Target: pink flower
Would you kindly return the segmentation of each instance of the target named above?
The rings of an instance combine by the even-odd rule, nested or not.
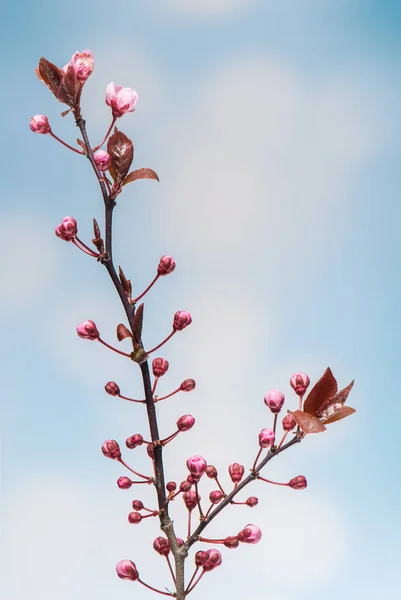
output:
[[[92,52],[87,49],[80,53],[77,51],[72,57],[70,61],[64,68],[65,71],[67,71],[69,66],[73,68],[78,80],[82,83],[84,83],[92,73],[94,68],[94,60]]]
[[[163,276],[171,273],[174,271],[176,264],[172,257],[167,255],[165,255],[161,257],[158,267],[158,275]]]
[[[187,461],[187,467],[194,479],[199,479],[203,474],[206,470],[207,464],[206,460],[200,455],[192,455]]]
[[[249,507],[253,507],[257,505],[258,503],[258,498],[256,497],[249,497],[246,501],[246,503]]]
[[[237,536],[240,542],[251,544],[254,544],[259,542],[261,538],[262,534],[261,530],[256,526],[249,523],[243,530],[239,532]]]
[[[306,390],[310,383],[310,378],[305,374],[300,372],[293,375],[290,380],[290,384],[293,389],[298,396],[303,396]]]
[[[259,437],[259,444],[261,448],[267,448],[271,446],[274,443],[275,439],[275,435],[273,430],[266,428],[260,432]]]
[[[233,483],[239,483],[241,480],[244,474],[244,467],[241,465],[237,463],[232,463],[228,468],[229,474]]]
[[[118,385],[114,382],[110,381],[105,386],[105,391],[110,395],[115,396],[119,396],[120,394],[120,389]]]
[[[130,489],[133,483],[128,477],[122,476],[117,480],[117,484],[120,489]]]
[[[49,134],[51,131],[51,129],[47,116],[41,114],[37,114],[30,119],[30,128],[34,133],[43,134]]]
[[[285,397],[278,389],[271,389],[265,394],[264,401],[273,414],[278,414],[283,406]]]
[[[77,235],[77,223],[75,219],[69,216],[63,218],[62,222],[58,225],[55,231],[56,235],[61,239],[68,242],[73,240]]]
[[[119,459],[121,458],[121,454],[119,445],[117,441],[113,440],[107,440],[102,446],[102,451],[105,457],[115,460]]]
[[[223,497],[223,493],[219,490],[213,490],[209,495],[210,502],[213,504],[217,504],[221,501]]]
[[[307,486],[307,481],[305,477],[301,475],[293,478],[292,478],[288,484],[292,489],[298,490],[302,490],[306,488]]]
[[[192,320],[191,314],[185,311],[177,311],[174,316],[173,325],[173,329],[176,330],[180,331],[184,329],[186,327],[191,324]]]
[[[129,523],[134,524],[139,524],[141,521],[143,517],[142,516],[139,512],[131,512],[130,514],[129,512],[128,519]]]
[[[181,391],[183,391],[187,392],[192,391],[195,387],[196,384],[194,380],[192,379],[187,379],[182,382],[180,386]]]
[[[217,470],[216,469],[213,465],[207,465],[206,469],[206,473],[207,477],[213,479],[217,478],[218,474]]]
[[[139,576],[138,572],[134,563],[130,560],[120,560],[116,566],[116,570],[117,574],[121,579],[134,581],[138,580]]]
[[[112,114],[114,118],[118,118],[124,115],[125,113],[134,111],[138,100],[138,96],[136,92],[130,88],[124,88],[111,82],[107,85],[105,98],[106,104],[110,106],[112,110]]]
[[[94,158],[96,165],[100,171],[107,171],[109,168],[111,160],[109,153],[103,150],[99,150],[94,153]]]
[[[95,323],[91,320],[88,320],[78,325],[77,330],[77,335],[83,339],[95,340],[98,339],[100,335]]]
[[[190,430],[193,426],[195,422],[195,418],[192,415],[188,414],[180,417],[177,421],[177,427],[181,432],[185,432]]]
[[[283,419],[282,422],[282,426],[285,432],[286,431],[290,431],[296,426],[296,422],[294,418],[292,413],[288,413]]]
[[[189,490],[190,491],[185,491],[182,495],[183,499],[188,510],[191,511],[195,508],[198,502],[198,498],[197,494],[193,491]],[[200,501],[200,496],[199,499]]]
[[[133,434],[135,435],[129,437],[126,441],[126,445],[129,449],[133,449],[143,444],[143,436],[140,434]]]
[[[168,539],[165,538],[161,536],[159,536],[154,540],[153,545],[154,550],[160,554],[162,556],[167,556],[170,552],[170,545]]]
[[[222,558],[220,552],[216,549],[211,549],[207,551],[209,556],[202,566],[204,571],[211,571],[222,563]]]
[[[167,360],[159,357],[160,358],[155,358],[152,362],[152,371],[154,376],[156,377],[160,377],[164,375],[167,371],[169,367],[169,364]]]

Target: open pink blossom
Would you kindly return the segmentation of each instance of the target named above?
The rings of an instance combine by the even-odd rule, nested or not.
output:
[[[48,134],[51,132],[51,128],[48,119],[44,114],[38,114],[33,116],[30,120],[30,128],[34,133],[43,134]]]
[[[138,96],[136,92],[130,88],[124,88],[111,82],[107,85],[105,97],[106,104],[110,106],[112,110],[112,114],[114,118],[119,118],[128,112],[134,112],[138,100]]]
[[[75,52],[70,61],[64,68],[65,71],[67,71],[69,66],[73,68],[78,80],[82,83],[84,83],[92,73],[94,68],[94,60],[92,52],[87,49],[80,52]]]

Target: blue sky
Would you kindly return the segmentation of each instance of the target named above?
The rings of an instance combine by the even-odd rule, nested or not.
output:
[[[167,392],[188,376],[197,379],[197,389],[159,407],[161,430],[167,436],[180,415],[189,412],[198,419],[195,428],[166,449],[167,478],[184,479],[186,457],[199,452],[223,472],[231,462],[252,463],[259,431],[272,423],[262,400],[267,389],[278,386],[286,395],[289,409],[296,405],[287,381],[295,370],[306,371],[314,381],[330,365],[341,387],[357,379],[349,401],[358,413],[281,456],[266,475],[284,481],[302,472],[310,483],[305,492],[256,485],[249,491],[261,500],[255,509],[233,508],[210,528],[210,535],[231,535],[252,521],[264,531],[260,545],[224,552],[222,568],[206,577],[194,596],[293,600],[397,597],[400,557],[399,403],[400,327],[399,231],[400,45],[401,8],[397,2],[314,0],[164,0],[120,2],[116,7],[100,2],[57,4],[44,0],[33,5],[8,4],[3,20],[3,76],[10,84],[3,100],[3,199],[0,225],[3,254],[1,307],[3,339],[2,447],[5,595],[9,600],[64,600],[151,597],[148,591],[117,579],[113,570],[118,559],[132,558],[144,579],[163,588],[169,576],[150,544],[158,534],[157,523],[149,520],[133,529],[126,519],[133,497],[145,497],[152,506],[151,491],[122,492],[114,484],[123,471],[100,454],[102,441],[147,431],[142,410],[104,394],[103,385],[113,379],[130,395],[141,394],[139,373],[122,359],[76,337],[75,326],[84,319],[94,319],[105,338],[113,341],[116,324],[124,317],[103,268],[54,236],[54,228],[66,214],[75,216],[84,240],[91,240],[91,219],[102,215],[101,199],[89,165],[47,137],[32,135],[27,124],[34,113],[47,113],[55,133],[73,144],[77,134],[71,118],[60,118],[61,107],[33,74],[41,55],[63,67],[75,50],[90,48],[95,54],[95,71],[85,87],[84,111],[92,141],[99,141],[109,122],[110,110],[104,103],[104,89],[110,81],[134,88],[140,95],[137,111],[118,123],[135,143],[135,166],[155,168],[161,182],[136,182],[122,195],[116,211],[115,256],[140,292],[152,278],[161,254],[172,254],[178,264],[175,273],[159,282],[146,299],[145,344],[153,347],[169,330],[172,316],[178,308],[192,312],[193,325],[171,341],[162,354],[172,365],[159,390]],[[141,470],[149,467],[141,449],[128,458]],[[184,528],[182,507],[177,503],[174,516],[178,528]]]

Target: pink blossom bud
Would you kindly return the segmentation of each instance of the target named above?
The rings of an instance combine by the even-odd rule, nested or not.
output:
[[[161,257],[158,267],[158,275],[161,276],[167,275],[173,272],[175,268],[176,264],[172,257],[167,255],[165,255]]]
[[[220,490],[215,490],[211,492],[209,496],[210,502],[213,504],[217,504],[222,500],[224,495],[223,494]]]
[[[111,158],[108,152],[107,152],[103,150],[99,150],[94,153],[94,159],[97,167],[100,171],[104,172],[108,170],[110,166]]]
[[[176,331],[180,331],[182,330],[191,324],[192,320],[191,314],[185,311],[177,311],[174,316],[173,325],[173,329]]]
[[[198,498],[200,501],[200,499],[194,491],[189,490],[183,493],[183,499],[188,510],[191,511],[195,508],[198,502]]]
[[[121,458],[121,453],[119,445],[116,440],[107,440],[102,446],[102,451],[105,457],[115,460],[117,460]]]
[[[211,571],[222,563],[222,558],[220,552],[216,549],[210,549],[208,552],[209,556],[207,561],[203,564],[203,570],[206,571]]]
[[[182,481],[180,485],[180,492],[186,492],[190,490],[191,488],[191,484],[189,481],[185,480],[186,481]]]
[[[209,478],[213,479],[217,478],[218,474],[217,470],[216,469],[213,465],[207,465],[206,470],[206,474]]]
[[[246,503],[249,507],[253,507],[257,505],[258,503],[258,498],[256,497],[249,497],[246,501]]]
[[[117,574],[121,579],[134,581],[138,580],[139,576],[138,572],[134,563],[130,560],[120,560],[116,566],[116,570]]]
[[[120,395],[120,389],[118,385],[114,382],[110,381],[105,386],[105,390],[109,395],[116,396]]]
[[[243,530],[238,533],[238,538],[240,542],[251,544],[254,544],[259,542],[261,538],[262,533],[260,529],[256,526],[249,523]]]
[[[293,389],[298,396],[303,396],[310,383],[310,378],[305,374],[300,372],[293,375],[290,380],[290,384]]]
[[[80,52],[82,53],[77,52],[73,55],[68,65],[73,68],[78,80],[82,83],[86,81],[93,71],[94,67],[94,60],[92,52],[87,49]]]
[[[270,409],[273,414],[278,414],[283,406],[285,398],[283,394],[277,389],[270,389],[266,394],[264,398],[265,405]]]
[[[133,449],[143,444],[143,439],[142,435],[138,434],[134,434],[133,436],[128,437],[126,441],[126,445],[129,449]]]
[[[179,547],[180,545],[180,547],[184,545],[184,540],[181,538],[177,537],[176,540]]]
[[[239,483],[241,480],[244,474],[244,467],[241,465],[237,463],[232,463],[228,468],[229,473],[232,481],[234,483]]]
[[[154,458],[154,448],[153,443],[148,443],[147,446],[147,453],[149,457],[153,460]]]
[[[153,543],[153,547],[156,552],[157,552],[162,556],[167,556],[170,552],[170,545],[168,539],[164,538],[160,536],[155,539]]]
[[[266,428],[260,432],[259,437],[259,444],[261,448],[267,448],[271,446],[274,443],[275,439],[275,435],[273,430]]]
[[[237,536],[228,536],[228,537],[224,539],[224,546],[230,549],[235,548],[237,548],[239,545],[239,541]]]
[[[132,512],[128,514],[128,519],[131,524],[139,524],[143,517],[142,516],[139,512]]]
[[[107,85],[105,98],[106,104],[110,106],[112,110],[112,114],[114,118],[119,118],[129,112],[134,112],[136,104],[138,100],[138,96],[136,92],[130,88],[124,88],[111,82]]]
[[[190,474],[187,477],[187,483],[188,481],[191,485],[199,481],[199,479],[196,475],[195,477]]]
[[[307,481],[305,477],[301,475],[300,475],[291,479],[288,484],[292,489],[298,490],[302,490],[306,488],[307,486]]]
[[[133,483],[128,477],[122,476],[117,480],[117,484],[120,489],[126,489],[124,490],[131,488],[131,487]]]
[[[169,367],[169,365],[168,361],[162,358],[155,358],[152,362],[152,371],[154,376],[156,377],[160,377],[164,375],[167,371]]]
[[[288,413],[283,419],[282,422],[282,426],[285,432],[286,431],[290,431],[296,426],[296,422],[294,418],[292,413]]]
[[[133,500],[132,504],[132,508],[136,511],[142,510],[144,507],[143,502],[140,500]]]
[[[30,119],[30,128],[32,132],[40,134],[49,134],[51,131],[51,129],[47,116],[41,114],[37,114]]]
[[[195,555],[195,564],[198,568],[203,566],[203,564],[205,564],[209,557],[209,555],[208,551],[197,551]]]
[[[81,323],[77,328],[77,335],[83,339],[94,340],[98,339],[100,335],[95,323],[91,320],[88,320]]]
[[[180,386],[180,390],[183,391],[187,392],[191,391],[195,388],[196,384],[194,380],[192,379],[187,379],[183,381]]]
[[[187,461],[186,465],[192,476],[199,478],[202,476],[205,471],[207,466],[207,462],[202,456],[198,455],[192,455]]]
[[[69,216],[63,218],[62,222],[58,225],[55,231],[56,235],[61,239],[68,242],[74,240],[77,235],[77,223],[75,219]]]
[[[166,484],[166,488],[169,493],[171,493],[175,491],[177,487],[177,485],[175,481],[171,481]]]
[[[187,414],[180,417],[177,421],[177,427],[181,432],[185,432],[191,429],[193,426],[195,422],[195,418],[191,415]]]

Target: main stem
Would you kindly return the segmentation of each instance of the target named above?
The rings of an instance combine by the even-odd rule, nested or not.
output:
[[[162,454],[163,450],[162,446],[157,443],[160,439],[150,377],[149,365],[146,359],[140,366],[145,396],[147,413],[152,443],[154,441],[155,484],[157,495],[161,528],[167,536],[175,560],[176,574],[176,600],[185,600],[184,567],[184,563],[187,553],[185,549],[178,546],[172,522],[169,516],[165,484],[163,460]],[[86,130],[86,121],[80,116],[76,119],[76,123],[79,128],[85,145],[87,156],[97,177],[101,190],[105,207],[105,257],[101,260],[108,272],[123,305],[132,333],[134,329],[135,308],[129,301],[113,264],[112,233],[113,211],[116,204],[115,200],[110,198],[103,178],[95,162]]]

